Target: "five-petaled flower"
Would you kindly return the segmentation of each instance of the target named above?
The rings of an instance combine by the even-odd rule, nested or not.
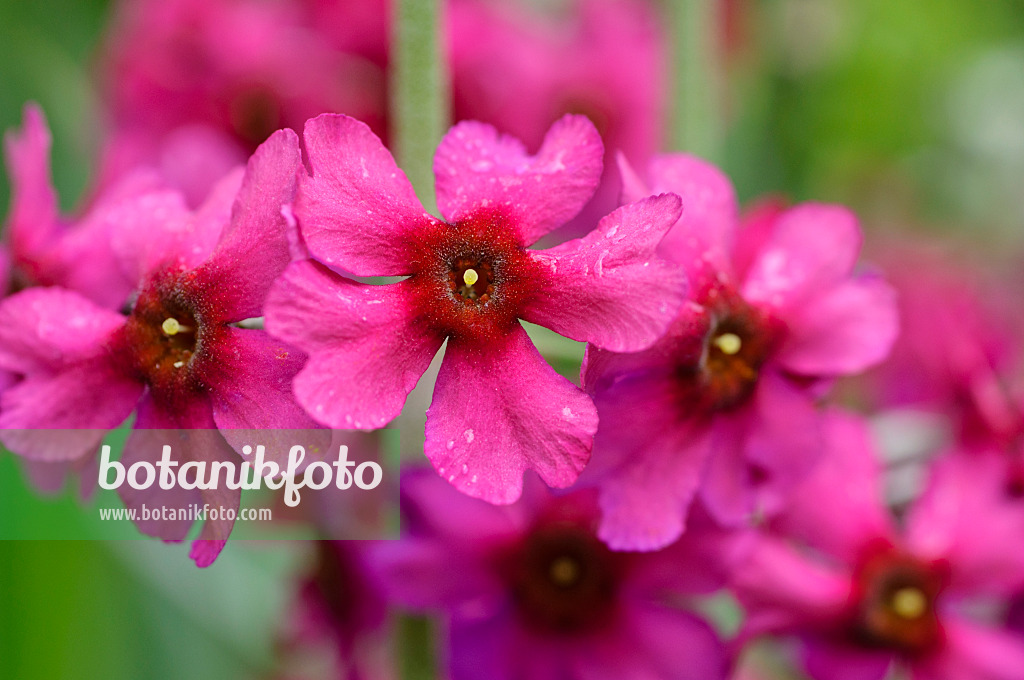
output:
[[[234,324],[260,315],[267,288],[292,258],[282,207],[292,199],[300,161],[297,136],[290,131],[279,131],[259,148],[247,166],[222,179],[202,208],[191,213],[177,191],[154,191],[126,200],[110,212],[112,244],[129,279],[138,282],[138,294],[128,316],[102,308],[79,294],[62,288],[32,288],[7,298],[0,306],[0,369],[17,375],[17,382],[0,394],[0,434],[11,449],[33,461],[73,460],[93,455],[102,437],[136,411],[135,429],[125,446],[122,462],[127,466],[141,457],[157,457],[161,450],[147,442],[147,431],[177,429],[221,431],[221,436],[195,436],[179,455],[206,461],[231,459],[232,430],[243,428],[315,428],[291,395],[291,378],[303,363],[303,355],[260,330],[239,328]],[[225,543],[234,521],[224,518],[206,523],[191,555],[201,567],[212,563]],[[178,508],[196,502],[238,508],[239,489],[184,490],[175,500]],[[144,532],[179,541],[187,534],[191,521],[169,522],[137,522]],[[121,492],[128,506],[147,500],[124,486]]]
[[[641,200],[606,216],[592,234],[541,252],[526,247],[574,216],[591,195],[601,175],[603,147],[595,127],[582,116],[566,116],[554,124],[537,154],[530,157],[519,142],[477,122],[454,126],[439,146],[434,164],[441,221],[423,210],[409,182],[380,141],[364,124],[344,116],[324,115],[308,122],[303,136],[311,174],[301,177],[293,211],[313,260],[291,264],[269,293],[266,314],[267,330],[309,354],[309,362],[294,380],[296,398],[318,422],[335,428],[377,428],[392,420],[442,344],[448,342],[426,421],[426,454],[440,474],[465,493],[497,503],[510,503],[520,495],[523,471],[534,468],[550,486],[565,487],[573,483],[589,457],[598,416],[589,397],[550,368],[534,347],[518,319],[543,325],[571,338],[619,352],[644,350],[666,331],[687,290],[683,269],[656,257],[655,248],[681,211],[678,196],[664,195]],[[404,281],[371,286],[338,275],[337,268],[359,276],[405,276]]]
[[[449,674],[454,680],[533,678],[670,678],[676,680],[723,680],[726,676],[727,657],[720,639],[706,621],[680,604],[688,598],[710,594],[724,585],[730,566],[746,552],[746,532],[723,530],[705,520],[693,532],[665,550],[645,553],[614,552],[595,533],[599,512],[593,490],[555,495],[530,475],[518,504],[495,507],[458,493],[433,475],[413,469],[402,477],[403,537],[399,540],[376,543],[369,558],[390,598],[411,610],[439,612],[447,628]]]
[[[793,486],[810,470],[820,451],[816,397],[831,379],[863,370],[884,358],[898,331],[893,291],[876,275],[853,273],[862,238],[855,217],[842,207],[807,203],[787,210],[763,207],[741,230],[733,187],[720,171],[699,159],[679,154],[657,157],[650,165],[650,186],[624,164],[625,196],[629,200],[657,191],[673,191],[683,199],[685,212],[660,245],[660,253],[686,267],[695,296],[678,307],[671,331],[648,351],[627,355],[611,348],[589,347],[582,372],[584,387],[595,396],[602,422],[596,439],[593,460],[581,482],[600,485],[604,515],[601,537],[620,549],[653,549],[670,543],[682,533],[689,504],[697,494],[719,521],[733,525],[747,521],[756,512],[773,512],[785,503]]]
[[[832,411],[824,418],[825,455],[816,470],[793,492],[793,501],[756,541],[746,561],[737,565],[733,587],[747,614],[738,641],[762,635],[792,635],[800,637],[805,668],[813,679],[882,680],[897,663],[915,679],[962,678],[1002,680],[1024,677],[1024,639],[1003,628],[992,602],[1007,598],[1024,586],[1024,550],[1019,539],[1024,529],[1024,510],[1018,500],[1007,500],[1002,492],[1006,461],[998,456],[948,456],[934,463],[926,490],[907,510],[899,529],[881,495],[882,469],[865,426],[858,418]]]

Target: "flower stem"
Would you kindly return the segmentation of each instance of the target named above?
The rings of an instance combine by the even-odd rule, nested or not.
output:
[[[686,151],[713,161],[719,161],[722,141],[722,81],[720,72],[721,0],[666,0],[665,6],[672,32],[672,71],[673,75],[671,144],[674,149]]]
[[[449,89],[448,76],[443,66],[441,0],[393,0],[392,9],[394,17],[392,27],[393,57],[391,83],[391,140],[399,164],[407,174],[424,206],[436,213],[432,167],[432,155],[449,124]]]
[[[399,655],[401,659],[401,679],[406,680],[431,680],[436,677],[436,661],[433,654],[433,635],[430,621],[427,617],[404,615],[399,618],[398,625]]]

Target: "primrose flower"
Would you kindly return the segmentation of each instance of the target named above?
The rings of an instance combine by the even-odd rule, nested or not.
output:
[[[740,537],[704,524],[675,545],[656,553],[613,553],[594,533],[598,513],[593,492],[585,491],[554,496],[532,476],[518,504],[496,507],[459,494],[436,477],[419,469],[403,476],[403,539],[376,543],[369,557],[387,594],[397,603],[417,611],[441,612],[447,627],[449,675],[453,680],[531,678],[659,678],[721,680],[726,677],[727,658],[722,643],[707,623],[680,605],[684,598],[709,594],[725,584],[727,566],[743,552]]]
[[[257,150],[243,176],[241,169],[224,179],[198,211],[190,213],[179,193],[168,191],[148,193],[122,204],[110,217],[113,222],[113,245],[131,279],[139,282],[137,298],[128,316],[102,308],[77,293],[60,288],[33,288],[9,297],[0,304],[0,369],[15,373],[19,380],[0,395],[0,435],[11,449],[30,460],[49,462],[77,460],[94,452],[106,430],[119,426],[134,410],[138,417],[121,461],[126,464],[140,455],[159,455],[145,446],[143,430],[208,429],[215,435],[199,437],[184,455],[221,461],[236,456],[224,438],[239,428],[315,428],[291,396],[291,379],[305,357],[259,330],[239,328],[234,324],[260,315],[268,286],[291,259],[282,206],[292,200],[300,159],[297,137],[290,131],[279,131]],[[207,522],[191,554],[201,567],[213,562],[228,536],[232,521]],[[207,501],[237,507],[239,490],[183,491],[182,504]],[[164,539],[183,539],[191,523],[139,527]]]
[[[52,184],[50,165],[51,136],[43,113],[35,104],[25,106],[23,128],[18,132],[9,131],[5,136],[5,157],[12,184],[11,200],[6,229],[8,253],[0,255],[0,293],[32,286],[60,286],[76,291],[102,306],[117,309],[124,304],[132,289],[132,283],[123,273],[111,248],[109,212],[120,202],[156,188],[158,183],[153,175],[138,173],[126,176],[101,193],[81,218],[72,220],[59,215],[57,197]]]
[[[1024,551],[1020,540],[1024,527],[1024,505],[1001,496],[1002,473],[997,457],[969,460],[963,456],[949,456],[936,461],[926,492],[908,509],[903,531],[897,529],[881,497],[881,471],[864,426],[858,419],[834,412],[824,421],[827,452],[818,467],[793,494],[794,502],[773,522],[772,531],[756,539],[748,560],[735,570],[734,591],[748,613],[739,639],[768,634],[797,636],[801,643],[803,666],[815,680],[883,680],[895,664],[915,680],[966,678],[977,680],[1007,680],[1024,677],[1024,639],[1002,627],[1000,612],[989,605],[1005,599],[1024,584]]]
[[[266,308],[267,330],[309,354],[309,362],[294,380],[296,398],[319,423],[336,428],[373,429],[392,420],[440,347],[448,344],[427,415],[425,452],[438,472],[465,493],[497,503],[512,503],[520,494],[523,471],[534,468],[549,485],[563,488],[574,482],[589,456],[598,418],[590,398],[551,368],[539,354],[517,319],[539,323],[570,337],[625,352],[649,347],[666,329],[686,290],[682,270],[655,257],[655,247],[680,212],[679,198],[667,194],[628,205],[607,216],[592,234],[545,251],[529,251],[527,246],[575,215],[591,194],[601,173],[602,144],[594,126],[581,116],[566,116],[552,127],[538,153],[530,157],[520,143],[480,123],[459,123],[440,143],[434,165],[442,221],[423,211],[409,182],[386,149],[365,125],[346,116],[324,115],[307,122],[304,139],[311,175],[301,177],[294,209],[305,242],[316,261],[293,262],[272,289]],[[409,276],[396,284],[362,285],[336,274],[331,266],[362,276]]]
[[[394,677],[388,657],[387,638],[387,601],[367,562],[366,554],[372,543],[361,541],[318,541],[315,561],[310,574],[302,581],[285,634],[285,649],[292,655],[307,657],[320,653],[325,657],[325,663],[335,670],[333,677],[357,680],[365,678],[384,679]]]
[[[304,7],[293,1],[215,0],[132,0],[119,3],[104,51],[103,70],[106,95],[114,125],[104,153],[101,182],[113,181],[128,169],[141,165],[157,168],[168,182],[185,193],[190,205],[197,205],[226,170],[241,162],[277,128],[299,128],[306,119],[325,111],[347,112],[384,130],[384,79],[382,67],[363,57],[335,49],[310,25]],[[346,7],[359,7],[362,3],[346,3]]]
[[[878,276],[853,274],[862,236],[852,213],[838,206],[806,204],[787,210],[762,208],[741,231],[733,186],[715,167],[686,155],[668,155],[652,160],[649,185],[624,165],[627,200],[659,191],[673,191],[682,197],[686,210],[660,246],[661,253],[686,267],[695,297],[678,307],[671,331],[651,349],[633,355],[589,346],[582,372],[583,387],[595,397],[601,419],[593,460],[580,483],[599,485],[604,516],[600,536],[618,549],[653,549],[671,542],[681,534],[689,504],[698,493],[716,520],[733,525],[747,520],[756,512],[772,512],[784,504],[793,487],[812,466],[820,450],[815,397],[831,378],[861,371],[884,358],[898,331],[894,293]]]

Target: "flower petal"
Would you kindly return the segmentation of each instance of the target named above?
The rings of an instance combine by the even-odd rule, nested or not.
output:
[[[1001,452],[947,455],[933,463],[927,488],[908,513],[906,534],[908,545],[925,559],[941,560],[949,564],[951,573],[950,589],[973,593],[981,592],[1004,596],[1024,588],[1024,545],[1019,539],[1024,533],[1024,508],[1005,493],[1007,476],[1005,454]]]
[[[756,541],[746,561],[739,564],[734,573],[733,591],[747,612],[741,635],[742,639],[767,633],[794,632],[839,621],[844,614],[852,585],[850,575],[838,572],[812,561],[794,547],[776,538],[762,537]]]
[[[588,460],[597,426],[597,412],[590,398],[558,374],[541,357],[523,329],[517,324],[508,336],[485,347],[471,346],[450,339],[427,414],[425,452],[439,473],[465,494],[499,504],[511,503],[521,496],[524,471],[533,468],[550,487],[563,488],[573,483]]]
[[[34,104],[26,104],[23,113],[23,127],[19,134],[11,130],[5,134],[4,143],[8,172],[12,183],[10,212],[8,218],[9,236],[15,259],[31,258],[53,241],[54,233],[58,227],[58,211],[56,194],[52,184],[50,164],[51,135],[41,108]]]
[[[643,602],[629,602],[616,629],[609,631],[603,635],[595,635],[578,648],[572,659],[575,672],[569,676],[586,680],[641,680],[651,678],[672,678],[678,680],[724,680],[727,676],[728,656],[722,641],[706,621],[684,610]]]
[[[647,174],[651,194],[670,192],[680,196],[683,208],[682,214],[661,245],[660,252],[666,257],[685,266],[691,277],[697,280],[706,272],[727,272],[731,269],[729,261],[739,221],[737,198],[731,182],[717,167],[699,158],[685,154],[665,154],[656,156],[648,163]]]
[[[788,335],[778,355],[778,361],[789,371],[806,376],[836,376],[857,373],[883,360],[888,354],[898,334],[899,320],[895,291],[885,282],[875,277],[862,277],[854,280],[844,282],[818,295],[811,297],[787,318]]]
[[[56,370],[78,361],[91,360],[105,352],[105,341],[126,321],[122,315],[99,306],[77,293],[60,288],[30,288],[0,302],[0,369],[22,374]]]
[[[844,207],[832,205],[805,203],[797,206],[781,214],[750,268],[742,289],[743,296],[748,302],[761,303],[776,308],[794,309],[820,290],[829,288],[851,273],[861,247],[862,235],[855,216]]]
[[[196,278],[209,288],[208,294],[217,298],[226,321],[238,321],[263,315],[263,303],[270,287],[291,260],[288,232],[289,226],[281,210],[293,200],[301,161],[297,136],[292,130],[278,130],[258,148],[250,160],[233,208],[230,223],[224,231],[213,255],[196,274]]]
[[[697,488],[710,448],[709,438],[693,421],[684,418],[672,381],[664,379],[634,379],[624,381],[599,394],[595,399],[601,421],[595,440],[593,458],[583,476],[591,476],[594,465],[605,470],[599,481],[602,516],[598,536],[614,550],[657,550],[676,540],[682,534],[689,507]],[[609,465],[604,459],[613,459],[618,465]],[[645,422],[645,428],[636,428],[637,422]]]
[[[861,419],[835,410],[825,415],[823,422],[825,452],[811,473],[790,496],[790,501],[778,519],[778,525],[781,531],[847,563],[855,563],[867,544],[880,539],[892,541],[895,534],[890,515],[882,495],[882,467],[865,423]]]
[[[893,662],[895,655],[891,652],[871,649],[864,646],[858,647],[816,637],[806,640],[804,651],[804,664],[810,676],[818,680],[884,680]]]
[[[98,449],[100,442],[109,430],[118,427],[133,410],[142,392],[142,385],[129,378],[109,361],[100,359],[74,363],[55,372],[41,372],[30,375],[0,395],[0,436],[7,447],[26,458],[47,462],[77,459]]]
[[[667,331],[685,297],[686,279],[682,268],[656,257],[655,251],[660,240],[679,215],[679,198],[668,194],[643,200],[621,208],[601,220],[598,229],[582,239],[571,241],[549,250],[530,253],[533,259],[543,265],[544,279],[537,283],[536,292],[521,315],[524,319],[548,327],[565,336],[617,352],[636,352],[649,348]]]
[[[211,255],[229,220],[231,206],[237,193],[242,174],[241,168],[222,179],[211,191],[207,199],[194,214],[189,210],[183,197],[179,192],[166,190],[149,192],[122,201],[110,208],[105,217],[110,223],[112,247],[125,274],[136,284],[143,282],[150,274],[166,267],[189,269],[197,267]]]
[[[305,363],[306,356],[259,330],[228,328],[223,347],[211,365],[202,367],[202,376],[205,384],[209,387],[214,419],[218,428],[223,430],[240,429],[311,429],[317,426],[297,402],[292,392],[292,380]]]
[[[758,511],[774,515],[789,500],[795,487],[806,478],[820,458],[824,447],[819,414],[811,396],[774,371],[763,371],[754,398],[755,415],[752,420],[746,444],[746,455],[752,475],[752,489],[756,495]]]
[[[566,115],[552,125],[536,155],[529,156],[520,140],[501,134],[492,126],[474,121],[465,121],[454,126],[443,139],[435,154],[434,167],[438,204],[442,214],[451,222],[458,222],[489,206],[509,212],[519,230],[523,245],[530,245],[552,230],[564,224],[577,214],[591,197],[599,183],[602,171],[603,145],[596,129],[587,118],[577,115]]]
[[[126,461],[148,460],[152,462],[160,457],[164,445],[171,444],[173,459],[181,464],[196,462],[204,464],[209,475],[213,462],[233,463],[237,471],[241,461],[215,426],[209,401],[204,398],[197,398],[186,404],[176,404],[172,412],[148,396],[142,400],[134,429],[125,445],[123,457]],[[205,520],[199,536],[192,544],[189,556],[200,568],[210,566],[216,559],[230,535],[240,502],[240,489],[231,489],[222,482],[212,489],[187,490],[176,485],[167,491],[156,483],[147,489],[137,490],[124,483],[117,491],[127,507],[140,507],[144,503],[151,508],[156,507],[176,508],[190,517],[187,511],[192,504],[209,505],[211,517]],[[161,519],[137,524],[143,533],[172,541],[183,540],[194,521],[188,520],[169,521]]]
[[[331,114],[324,114],[307,122],[303,138],[312,174],[301,177],[295,207],[295,213],[309,249],[318,260],[362,276],[406,275],[412,273],[406,245],[409,238],[437,220],[425,212],[405,174],[398,168],[391,154],[365,124],[346,116]]]
[[[407,397],[443,342],[443,338],[423,328],[405,306],[410,294],[405,281],[390,285],[372,286],[348,280],[311,261],[292,263],[271,290],[266,305],[267,331],[310,355],[307,365],[295,378],[294,391],[299,402],[316,421],[334,428],[375,428],[384,426],[398,415]]]
[[[946,644],[941,653],[924,658],[921,663],[914,665],[914,680],[1016,680],[1024,676],[1024,642],[1019,635],[1008,631],[989,628],[952,616],[944,621]]]

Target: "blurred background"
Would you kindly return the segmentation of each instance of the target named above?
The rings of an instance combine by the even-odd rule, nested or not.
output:
[[[858,211],[870,235],[940,239],[993,273],[1018,271],[1024,238],[1024,3],[1020,0],[723,0],[715,46],[721,77],[720,120],[725,133],[719,159],[745,201],[770,193],[790,201],[813,200],[843,202]],[[281,630],[300,578],[311,561],[311,546],[302,543],[263,545],[232,542],[214,567],[201,571],[185,558],[185,549],[146,541],[104,543],[5,541],[0,546],[0,675],[12,678],[273,678]],[[19,127],[25,102],[36,101],[46,113],[53,133],[53,174],[63,210],[72,215],[87,205],[111,165],[110,130],[155,129],[157,122],[130,120],[132,101],[148,78],[161,70],[158,50],[167,43],[126,40],[132,3],[101,0],[0,0],[0,128]],[[285,14],[324,43],[326,52],[284,68],[285,74],[330,63],[331,50],[354,57],[337,67],[367,89],[337,96],[367,116],[386,115],[387,43],[382,2],[368,3],[363,23],[342,19],[345,3],[294,0]],[[539,35],[559,36],[574,4],[560,0],[487,3],[511,8],[509,22],[508,54],[466,54],[474,32],[452,31],[448,38],[452,62],[476,66],[455,69],[452,108],[458,118],[493,91],[515,83],[514,75],[558,69],[513,47],[529,43],[531,29],[549,22]],[[74,522],[82,512],[70,492],[50,501],[31,491],[11,455],[0,451],[0,510],[8,520],[14,512],[45,522]],[[241,145],[280,124],[292,124],[287,106],[265,109],[262,100],[242,112],[228,111],[229,138]],[[608,110],[583,101],[554,81],[550,96],[564,108],[592,114],[600,128]],[[654,96],[651,121],[655,150],[669,148],[669,103]],[[5,172],[0,182],[0,210],[7,211],[11,187]],[[319,101],[302,101],[294,116],[318,113]],[[603,40],[599,33],[578,35],[573,49]],[[303,95],[291,91],[280,96],[287,105]],[[647,9],[655,16],[667,8],[653,1]],[[286,81],[289,77],[268,76],[261,84]],[[458,20],[472,26],[471,12]],[[659,40],[657,31],[638,40]],[[544,128],[552,116],[540,112]]]

